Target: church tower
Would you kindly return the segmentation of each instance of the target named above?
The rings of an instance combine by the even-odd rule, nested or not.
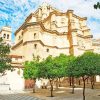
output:
[[[1,36],[5,43],[6,43],[10,45],[11,45],[11,27],[7,26],[5,26],[1,29],[0,34],[0,38]]]

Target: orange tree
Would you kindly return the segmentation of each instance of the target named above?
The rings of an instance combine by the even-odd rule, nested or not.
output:
[[[51,89],[51,97],[53,97],[53,81],[57,76],[57,68],[58,67],[54,66],[54,58],[52,56],[48,56],[46,59],[39,63],[39,74],[40,78],[44,78],[49,80],[51,88],[50,91]]]
[[[44,61],[40,62],[40,63],[39,67],[40,65],[39,71],[40,69],[39,74],[41,75],[38,75],[42,78],[47,78],[49,80],[51,88],[51,97],[53,97],[53,80],[59,78],[66,76],[66,69],[68,61],[68,57],[66,55],[62,54],[58,55],[60,56],[54,57],[50,56],[45,59]]]
[[[66,75],[71,78],[72,83],[71,81],[72,85],[72,94],[74,94],[74,86],[75,88],[74,83],[74,78],[76,77],[75,74],[76,76],[75,69],[77,67],[73,67],[75,66],[74,62],[76,59],[77,58],[73,56],[69,56],[68,64],[66,70]]]
[[[98,54],[96,54],[92,52],[87,52],[82,55],[78,57],[74,60],[70,62],[67,68],[67,74],[71,75],[71,74],[75,77],[82,77],[83,81],[83,100],[85,100],[85,85],[86,79],[90,76],[99,75],[100,74],[99,70],[100,72],[100,55]]]
[[[35,81],[33,82],[36,82],[36,78],[39,78],[38,69],[39,62],[36,60],[32,60],[34,61],[26,61],[24,64],[25,68],[24,69],[23,75],[25,79],[30,79]],[[33,93],[35,93],[35,83],[33,86]]]
[[[68,64],[69,58],[69,56],[62,54],[60,54],[60,55],[54,58],[54,66],[57,66],[58,68],[57,73],[58,73],[57,77],[58,75],[57,79],[59,79],[59,86],[61,86],[60,82],[60,78],[65,77],[66,77],[66,69]]]

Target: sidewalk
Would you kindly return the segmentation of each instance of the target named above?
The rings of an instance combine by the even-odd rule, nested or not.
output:
[[[13,94],[15,94],[26,93],[30,93],[30,91],[18,90],[4,90],[0,91],[1,96],[2,95]]]

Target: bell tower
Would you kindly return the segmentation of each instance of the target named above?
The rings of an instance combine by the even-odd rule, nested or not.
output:
[[[2,38],[6,44],[12,45],[11,44],[11,27],[7,26],[5,26],[1,29],[0,33],[0,37],[2,37]]]

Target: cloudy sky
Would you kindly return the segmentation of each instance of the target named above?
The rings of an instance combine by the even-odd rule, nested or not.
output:
[[[0,0],[0,30],[3,26],[8,25],[12,27],[12,41],[14,41],[14,33],[19,26],[23,23],[25,19],[30,13],[35,11],[43,2],[46,2],[56,8],[60,10],[61,11],[65,12],[69,9],[75,10],[74,11],[74,13],[82,17],[86,17],[88,18],[87,23],[88,26],[91,30],[91,32],[94,36],[94,38],[100,38],[100,9],[96,10],[93,7],[94,4],[99,1],[100,3],[100,0]]]

